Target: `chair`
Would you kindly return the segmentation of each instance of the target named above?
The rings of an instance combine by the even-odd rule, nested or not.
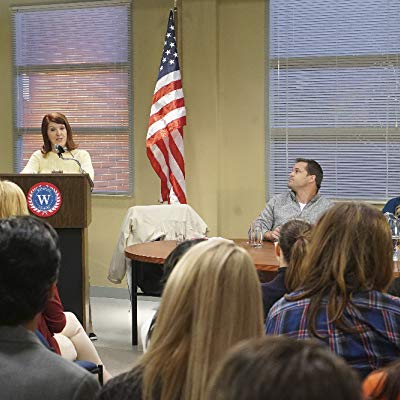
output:
[[[136,206],[129,208],[122,224],[119,238],[115,248],[109,268],[108,278],[112,283],[120,284],[130,266],[130,260],[126,259],[124,252],[126,247],[134,244],[154,241],[159,240],[175,240],[179,236],[183,236],[187,239],[191,239],[205,236],[208,232],[208,228],[206,224],[198,214],[194,211],[192,207],[186,204],[176,204],[172,205],[162,205]]]
[[[137,292],[137,287],[132,287],[131,282],[136,282],[138,286],[145,289],[146,294],[159,295],[162,289],[159,283],[162,272],[162,265],[155,266],[148,263],[132,262],[124,256],[126,247],[139,243],[149,242],[159,240],[175,240],[178,238],[192,239],[206,236],[208,229],[207,225],[199,215],[194,211],[192,207],[186,204],[174,204],[172,205],[161,205],[139,206],[131,207],[128,211],[122,224],[119,238],[113,254],[108,273],[108,280],[119,285],[128,271],[128,285],[131,295],[131,306],[136,308],[136,303],[132,299],[136,300]],[[132,311],[132,344],[137,346],[137,327],[136,314]],[[154,281],[152,285],[148,285],[149,290],[146,290],[143,280],[144,274],[150,269],[154,275]]]

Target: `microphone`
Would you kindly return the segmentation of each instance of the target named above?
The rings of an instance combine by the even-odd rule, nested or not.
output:
[[[64,152],[65,154],[66,149],[62,146],[58,144],[55,144],[54,147],[54,149],[57,153],[59,157],[59,158],[63,158],[62,155]]]
[[[68,149],[58,144],[54,144],[54,148],[60,158],[65,161],[73,161],[78,165],[80,173],[82,174],[86,174],[90,184],[91,190],[93,190],[94,184],[92,180],[87,172],[83,170],[83,169],[80,162],[74,156],[70,151],[70,153],[72,157],[64,157],[63,155],[66,151]]]

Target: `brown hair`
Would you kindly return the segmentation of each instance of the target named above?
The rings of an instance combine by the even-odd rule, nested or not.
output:
[[[286,296],[287,300],[294,301],[310,297],[310,304],[308,312],[307,327],[310,332],[317,336],[315,325],[316,317],[323,299],[326,295],[328,304],[328,316],[330,320],[336,323],[338,327],[347,332],[354,332],[354,328],[347,326],[343,315],[346,307],[350,305],[352,294],[362,290],[376,290],[381,291],[387,288],[393,277],[392,244],[390,229],[385,218],[380,211],[365,203],[348,202],[336,204],[325,212],[312,230],[311,238],[307,253],[302,266],[302,285],[303,291],[295,296]]]
[[[289,221],[283,225],[280,231],[279,246],[282,252],[284,258],[287,263],[287,268],[285,274],[285,286],[289,292],[293,291],[299,287],[301,283],[301,265],[305,256],[308,243],[309,243],[310,237],[311,224],[303,220],[297,219]]]
[[[65,115],[57,112],[53,112],[55,113],[50,113],[45,115],[42,121],[41,129],[43,140],[43,146],[41,151],[44,155],[52,151],[52,146],[47,134],[49,122],[53,122],[58,124],[62,124],[66,127],[67,133],[67,137],[66,146],[68,150],[72,150],[77,149],[78,145],[74,143],[72,135],[72,130],[70,125]]]
[[[197,400],[204,399],[207,385],[218,363],[228,349],[241,340],[250,338],[263,336],[263,316],[260,284],[255,267],[248,253],[231,241],[219,238],[205,241],[194,246],[181,258],[168,279],[162,297],[156,325],[148,351],[141,359],[136,370],[143,374],[143,396],[145,400],[156,398],[164,400],[175,400],[179,398],[187,400]]]
[[[12,182],[6,180],[4,181],[0,181],[0,219],[7,218],[12,216],[16,216],[29,215],[26,198],[22,190],[19,186]]]
[[[324,345],[314,340],[297,340],[285,337],[270,337],[259,339],[252,339],[238,345],[227,354],[211,380],[206,400],[292,400],[319,400],[323,398],[327,400],[361,400],[360,382],[356,372]]]

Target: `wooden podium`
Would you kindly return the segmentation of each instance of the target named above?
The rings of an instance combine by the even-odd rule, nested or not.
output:
[[[59,235],[62,258],[58,282],[59,293],[65,310],[73,312],[81,322],[85,329],[88,315],[89,293],[89,280],[87,254],[87,228],[91,221],[91,198],[90,181],[87,174],[58,174],[0,174],[0,179],[12,181],[21,187],[26,196],[31,187],[41,182],[47,182],[56,186],[61,193],[62,201],[60,209],[53,215],[41,219],[51,224],[56,230]]]

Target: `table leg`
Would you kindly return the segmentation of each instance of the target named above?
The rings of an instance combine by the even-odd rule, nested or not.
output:
[[[138,346],[138,336],[137,305],[137,275],[136,268],[134,259],[131,262],[131,285],[130,283],[131,290],[130,294],[131,306],[131,312],[132,326],[131,328],[132,332],[132,346]]]

